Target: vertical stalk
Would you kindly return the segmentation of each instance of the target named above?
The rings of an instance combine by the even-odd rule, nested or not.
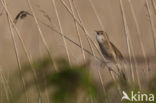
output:
[[[132,4],[131,0],[128,0],[132,14],[134,20],[134,24],[135,23],[138,36],[138,39],[140,43],[141,47],[141,48],[145,62],[145,65],[147,69],[147,77],[149,80],[149,73],[150,69],[148,60],[147,56],[145,52],[145,48],[143,44],[143,41],[141,39],[141,32],[139,26],[139,22],[138,24],[137,18],[135,13],[134,8]],[[145,68],[145,70],[146,70],[146,69]]]
[[[21,63],[19,58],[19,54],[16,42],[14,35],[15,37],[15,35],[13,31],[13,29],[11,25],[11,22],[7,14],[7,18],[8,20],[9,26],[11,33],[11,37],[12,39],[15,52],[17,62],[19,71],[20,78],[21,78],[24,91],[26,92],[25,80],[24,79],[22,76],[21,71]],[[26,103],[29,103],[28,95],[29,94],[25,93],[26,101]]]
[[[38,21],[37,18],[37,17],[30,2],[30,0],[27,0],[28,4],[29,7],[31,11],[34,18],[36,24],[41,38],[44,45],[45,46],[49,56],[50,56],[51,59],[54,66],[54,68],[57,72],[57,67],[55,62],[53,58],[51,52],[50,54],[50,50],[47,42],[42,31]]]
[[[154,18],[152,16],[152,10],[151,12],[148,0],[145,0],[146,5],[149,16],[150,20],[150,22],[152,29],[152,35],[154,43],[154,47],[156,51],[156,30],[154,24]]]
[[[134,70],[133,69],[132,62],[132,58],[131,58],[132,56],[135,61],[136,64],[136,60],[134,58],[134,52],[131,41],[130,38],[131,40],[130,33],[127,22],[126,17],[123,6],[123,2],[124,1],[120,0],[120,7],[122,15],[124,26],[125,31],[125,35],[127,39],[128,48],[130,59],[130,61],[131,65],[130,63],[131,67],[131,73],[133,82],[135,82]],[[140,81],[138,73],[137,74],[137,76],[138,84],[141,90],[141,88]],[[136,72],[137,72],[137,68],[136,67]],[[132,53],[131,51],[132,48]]]
[[[32,58],[30,54],[29,56],[29,54],[26,47],[24,42],[21,36],[22,35],[20,31],[18,29],[14,23],[12,19],[12,17],[7,7],[5,0],[3,0],[5,1],[1,0],[3,6],[7,14],[11,24],[12,24],[17,34],[17,35],[19,38],[21,42],[22,46],[24,50],[24,52],[26,55],[28,59],[29,63],[30,64],[33,75],[35,85],[38,93],[39,99],[40,102],[41,98],[41,94],[40,89],[37,84],[37,75],[35,69],[34,71],[34,67],[32,63]]]
[[[76,30],[79,40],[81,48],[82,46],[81,50],[83,57],[83,58],[85,62],[85,57],[86,59],[85,54],[83,48],[82,40],[80,34],[79,30],[78,23],[74,20]],[[71,10],[74,16],[76,17],[76,15],[74,11],[74,6],[73,8],[72,0],[69,0],[70,6],[71,6]]]
[[[52,1],[54,8],[57,18],[57,20],[59,24],[59,28],[62,34],[63,34],[63,31],[60,19],[56,5],[56,4],[55,0],[52,0]],[[70,64],[71,66],[71,60],[69,55],[69,51],[67,47],[67,44],[65,40],[64,36],[61,36],[63,40],[65,49],[66,51],[67,57]]]

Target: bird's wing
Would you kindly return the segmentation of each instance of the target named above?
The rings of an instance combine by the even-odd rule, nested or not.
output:
[[[104,42],[103,43],[99,43],[100,48],[102,53],[104,56],[105,57],[110,60],[114,59],[113,58],[113,56],[110,50],[108,43]]]
[[[117,47],[111,42],[110,43],[116,55],[117,59],[122,60],[124,59],[123,56]]]
[[[102,52],[102,53],[107,59],[115,61],[113,60],[115,60],[114,57],[113,53],[111,53],[114,51],[117,58],[117,59],[122,60],[123,60],[123,57],[121,53],[115,46],[111,41],[110,44],[112,46],[111,48],[106,40],[105,42],[101,43],[99,43],[100,48]],[[113,48],[113,51],[112,50]]]

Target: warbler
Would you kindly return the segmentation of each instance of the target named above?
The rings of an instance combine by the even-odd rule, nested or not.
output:
[[[105,58],[110,61],[115,62],[116,62],[115,58],[116,59],[121,61],[124,60],[122,55],[120,51],[116,48],[114,44],[107,39],[104,35],[105,32],[103,31],[96,31],[97,34],[96,37],[98,43],[102,53]]]
[[[121,53],[117,47],[110,41],[109,40],[107,34],[104,34],[107,32],[105,32],[101,30],[102,31],[96,31],[97,35],[96,34],[96,39],[99,45],[101,52],[106,60],[110,61],[111,62],[116,64],[120,62],[124,61],[124,59]],[[123,71],[124,70],[119,69],[119,67],[117,68],[120,70],[118,70],[122,75],[124,79],[126,79],[125,75]]]

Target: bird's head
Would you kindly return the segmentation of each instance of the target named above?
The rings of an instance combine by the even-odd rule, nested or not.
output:
[[[104,33],[106,32],[103,31],[96,31],[96,35],[97,33],[96,38],[98,42],[102,42],[105,41]]]
[[[104,33],[104,31],[100,30],[101,31],[96,31],[97,35],[103,35]]]

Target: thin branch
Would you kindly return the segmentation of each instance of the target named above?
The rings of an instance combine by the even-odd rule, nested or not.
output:
[[[139,72],[138,68],[139,70],[137,63],[134,53],[134,50],[131,42],[132,54],[132,55],[134,62],[135,69],[136,73],[136,77],[138,85],[140,90],[142,90],[141,82],[139,77],[139,73],[138,70]]]
[[[11,36],[13,43],[14,48],[16,57],[19,70],[19,73],[21,78],[24,91],[26,91],[26,87],[24,78],[22,76],[21,71],[22,67],[21,69],[21,63],[19,58],[19,54],[16,42],[14,35],[15,37],[15,35],[13,31],[13,29],[11,25],[11,22],[7,14],[8,24],[9,22],[9,27],[11,32]],[[25,93],[26,99],[26,103],[29,103],[28,95],[29,94]]]
[[[141,32],[139,26],[139,22],[138,24],[137,18],[135,13],[134,8],[131,2],[131,0],[128,0],[132,14],[136,27],[137,32],[138,36],[138,39],[140,43],[142,52],[143,52],[143,56],[145,61],[145,66],[147,66],[147,77],[149,80],[149,73],[150,69],[148,60],[147,55],[145,52],[145,48],[143,44],[143,41],[141,39]],[[146,69],[145,68],[145,70],[146,70]]]
[[[81,51],[83,56],[84,62],[86,57],[85,56],[85,54],[83,50],[83,46],[82,41],[79,30],[78,23],[74,20],[76,30],[79,40],[81,48],[82,46]],[[74,11],[74,6],[73,8],[72,0],[69,0],[69,1],[73,15],[76,17],[76,15]]]
[[[135,78],[132,64],[132,58],[131,58],[132,56],[136,63],[136,60],[134,58],[134,51],[131,40],[130,33],[127,22],[126,17],[124,10],[123,2],[124,1],[120,0],[120,7],[122,15],[124,26],[126,39],[127,39],[128,50],[130,58],[130,61],[131,65],[130,63],[131,67],[131,72],[133,83],[135,80]],[[140,80],[137,74],[138,79],[137,79],[139,84],[138,84],[141,90]],[[132,48],[132,53],[131,51]]]
[[[51,59],[54,66],[54,68],[57,72],[57,67],[52,55],[50,52],[50,51],[47,41],[46,41],[43,33],[38,22],[36,15],[34,11],[30,2],[30,0],[27,0],[29,7],[31,10],[33,16],[36,24],[41,38],[44,45],[45,46],[49,56],[50,56]]]
[[[132,61],[132,56],[130,44],[130,33],[127,22],[125,15],[125,14],[124,10],[123,5],[121,0],[120,7],[122,16],[124,27],[124,28],[126,39],[127,44],[128,52],[130,58],[129,59],[130,63],[130,67],[133,83],[135,80],[133,68]]]
[[[84,26],[83,22],[82,24],[82,19],[80,17],[79,13],[76,11],[78,15],[78,18],[76,17],[75,16],[72,12],[68,7],[66,3],[62,0],[60,0],[63,5],[73,18],[76,22],[77,22],[84,32],[90,47],[91,51],[93,54],[94,56],[95,54],[92,47],[91,42],[88,40],[90,39],[89,34],[85,27]],[[76,7],[75,9],[77,10]],[[74,5],[73,7],[75,7]],[[74,3],[73,2],[73,4],[74,4]],[[91,39],[91,41],[92,41],[92,40]]]
[[[78,18],[73,15],[71,11],[68,7],[66,3],[62,0],[60,0],[61,2],[62,3],[69,13],[73,18],[79,25],[85,33],[86,37],[87,35],[87,41],[89,39],[93,44],[97,50],[100,55],[100,50],[99,50],[97,45],[96,44],[91,38],[88,31],[87,30],[84,26],[82,22],[81,24],[81,22]],[[92,50],[93,50],[92,46],[90,45],[92,44],[89,44],[91,49]],[[74,4],[74,3],[73,2],[73,4]],[[77,9],[76,8],[76,10],[77,10]],[[79,13],[79,12],[78,11],[78,13]],[[79,16],[80,18],[80,15]],[[93,52],[94,51],[92,51],[92,52]]]
[[[127,23],[125,16],[122,16],[123,17],[124,27],[125,34],[127,47],[128,51],[129,59],[130,65],[130,69],[133,83],[135,80],[134,77],[135,79],[134,74],[133,67],[132,58],[132,54],[130,46],[130,36],[129,38],[130,35]],[[122,11],[121,10],[122,15],[123,15]]]
[[[151,0],[152,4],[155,14],[156,14],[156,5],[154,1],[155,0]]]
[[[41,94],[40,90],[37,84],[37,76],[35,75],[37,75],[35,71],[32,63],[32,59],[31,54],[30,56],[27,50],[24,42],[21,35],[22,35],[20,31],[18,29],[14,23],[11,15],[6,5],[6,4],[5,0],[3,0],[5,1],[1,0],[3,6],[7,14],[9,19],[15,30],[17,34],[17,35],[19,38],[21,42],[22,46],[24,50],[24,52],[26,55],[28,59],[29,63],[30,64],[34,79],[35,85],[36,86],[39,97],[40,99],[40,94]]]
[[[154,24],[154,18],[152,16],[152,12],[151,12],[148,0],[145,0],[146,4],[146,7],[149,15],[151,27],[152,27],[152,35],[154,43],[154,47],[156,51],[156,30]]]
[[[56,5],[55,0],[52,0],[52,1],[54,8],[57,18],[59,24],[59,28],[62,34],[63,32],[63,31],[60,19]],[[69,55],[69,51],[67,47],[67,44],[65,40],[64,36],[61,36],[63,40],[64,44],[64,45],[68,59],[69,63],[71,64],[70,56]]]

